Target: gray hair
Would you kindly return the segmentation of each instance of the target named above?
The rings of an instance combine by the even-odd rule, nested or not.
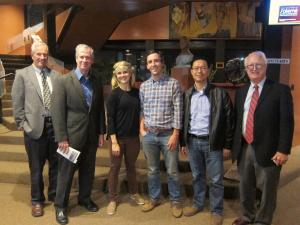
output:
[[[75,49],[75,57],[77,58],[78,55],[80,50],[85,49],[91,50],[90,51],[91,57],[94,58],[94,52],[93,48],[85,44],[78,44]]]
[[[246,67],[249,59],[250,54],[251,55],[255,55],[259,57],[264,61],[265,65],[267,65],[267,58],[264,52],[260,51],[255,51],[248,54],[248,55],[244,60],[244,64]]]
[[[38,48],[41,46],[45,46],[48,52],[48,45],[47,44],[43,42],[35,41],[31,46],[31,55],[32,55],[37,51],[37,47]]]

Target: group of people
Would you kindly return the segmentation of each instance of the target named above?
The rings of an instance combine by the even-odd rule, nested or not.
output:
[[[223,200],[224,196],[223,175],[223,157],[227,157],[232,153],[233,160],[237,160],[241,179],[240,183],[241,217],[233,221],[232,225],[271,225],[276,203],[276,196],[281,167],[288,159],[291,148],[293,132],[293,106],[291,92],[287,86],[273,82],[266,77],[267,62],[265,54],[260,51],[251,52],[245,59],[245,67],[251,82],[236,91],[234,107],[226,91],[208,82],[209,69],[207,61],[203,59],[193,60],[190,71],[195,84],[182,95],[179,82],[164,73],[163,58],[159,52],[151,51],[147,56],[147,68],[152,76],[138,88],[134,88],[135,78],[131,64],[123,60],[114,64],[111,83],[112,91],[106,102],[106,115],[101,80],[91,70],[94,58],[93,48],[82,43],[77,46],[75,55],[77,67],[67,75],[60,75],[47,68],[48,48],[45,43],[34,42],[31,48],[33,65],[17,71],[13,85],[12,94],[15,120],[19,129],[24,131],[25,146],[28,157],[31,179],[32,216],[42,216],[45,199],[43,177],[42,173],[45,162],[49,161],[49,175],[48,200],[54,202],[56,221],[60,224],[68,224],[67,208],[74,172],[79,170],[79,185],[78,204],[91,212],[96,212],[99,208],[90,197],[94,178],[97,146],[103,146],[105,133],[107,133],[111,163],[108,179],[109,199],[107,214],[115,215],[118,204],[118,176],[123,156],[125,161],[130,199],[140,206],[143,212],[148,212],[159,206],[161,190],[160,169],[160,156],[163,155],[167,174],[167,180],[172,215],[177,218],[183,215],[192,216],[202,211],[205,206],[206,187],[208,183],[211,215],[209,225],[221,225],[223,221]],[[192,175],[194,195],[192,205],[183,207],[181,188],[178,169],[178,154],[188,155]],[[148,167],[148,185],[149,201],[145,201],[138,192],[136,169],[135,163],[140,152],[140,138]],[[81,153],[76,164],[56,152],[68,153],[70,146]],[[256,188],[260,189],[262,193],[258,208],[256,208]]]

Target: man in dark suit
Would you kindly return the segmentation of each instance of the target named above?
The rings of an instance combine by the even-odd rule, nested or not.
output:
[[[290,89],[288,86],[274,82],[266,78],[267,60],[265,54],[260,51],[249,53],[245,60],[245,66],[251,83],[237,90],[235,101],[236,123],[234,136],[233,151],[233,157],[237,160],[240,177],[240,197],[242,212],[243,216],[235,220],[232,224],[237,225],[253,224],[258,225],[271,225],[273,216],[276,206],[277,187],[279,182],[281,168],[283,164],[287,162],[290,153],[292,141],[294,124],[293,113],[293,103]],[[255,208],[255,199],[256,188],[260,189],[262,193],[258,209]]]
[[[97,147],[102,145],[104,141],[103,136],[105,132],[105,118],[103,92],[100,78],[93,74],[90,69],[93,62],[94,57],[92,48],[84,44],[79,44],[76,48],[76,58],[77,68],[62,78],[62,79],[54,90],[52,112],[56,139],[61,152],[68,152],[69,147],[79,150],[81,153],[76,164],[59,155],[59,166],[57,190],[57,194],[55,199],[56,217],[57,222],[61,224],[68,224],[68,218],[66,212],[74,173],[77,168],[79,171],[79,187],[78,204],[84,207],[89,211],[95,212],[98,211],[98,207],[91,199],[91,191],[93,183],[95,168],[95,164]]]
[[[28,157],[31,180],[31,191],[32,213],[34,217],[42,216],[45,198],[44,194],[43,169],[47,159],[49,163],[49,173],[48,200],[53,202],[56,194],[57,174],[57,157],[56,153],[57,145],[55,141],[50,110],[51,102],[50,96],[54,87],[54,82],[59,75],[47,68],[48,54],[48,47],[45,43],[39,42],[34,42],[31,47],[31,55],[33,60],[33,64],[25,68],[16,71],[16,74],[12,89],[12,95],[14,115],[18,129],[24,131],[24,137],[25,147]]]

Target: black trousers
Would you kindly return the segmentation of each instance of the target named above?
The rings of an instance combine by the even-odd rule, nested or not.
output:
[[[94,179],[95,169],[95,163],[96,157],[97,145],[93,144],[86,144],[84,149],[76,149],[82,152],[81,153],[76,164],[71,162],[60,155],[58,155],[58,180],[55,202],[54,206],[58,209],[64,210],[68,207],[69,197],[71,189],[73,177],[76,170],[78,169],[79,174],[79,189],[78,202],[86,202],[90,200],[91,193]]]
[[[25,147],[28,157],[29,165],[31,180],[31,198],[32,204],[41,203],[45,201],[44,189],[43,172],[44,166],[47,159],[49,166],[48,175],[49,179],[48,194],[48,200],[54,201],[56,193],[57,180],[58,166],[58,162],[56,150],[57,150],[57,143],[55,142],[53,126],[52,125],[51,120],[45,120],[44,131],[39,139],[34,139],[29,136],[24,132],[24,137]]]

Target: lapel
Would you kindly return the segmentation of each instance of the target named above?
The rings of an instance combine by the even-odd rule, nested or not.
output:
[[[260,105],[262,101],[264,101],[265,98],[268,94],[270,90],[271,86],[271,84],[274,82],[270,81],[272,80],[266,79],[265,83],[264,83],[262,91],[258,100],[257,106],[255,107],[259,107],[259,105]]]
[[[55,81],[55,74],[51,71],[53,70],[48,69],[50,70],[47,70],[47,72],[49,75],[51,81],[52,87],[53,89],[53,85]]]
[[[91,109],[94,102],[95,96],[96,91],[98,90],[97,87],[95,80],[95,77],[93,73],[91,73],[91,68],[89,74],[90,83],[92,87],[92,99],[90,109]]]
[[[43,102],[42,96],[41,89],[38,82],[36,75],[36,73],[33,66],[31,66],[33,65],[29,66],[28,71],[28,75],[27,75],[29,80],[30,80],[34,87],[34,88],[37,92],[38,96],[39,96],[41,101]]]
[[[89,108],[85,100],[85,99],[81,85],[76,75],[75,74],[74,69],[71,73],[71,78],[73,85],[75,88],[75,92],[78,93],[81,100],[81,101],[86,108]]]
[[[241,89],[241,104],[239,104],[241,108],[242,106],[242,112],[244,107],[244,106],[247,95],[250,85],[250,84],[249,82],[246,86]]]

